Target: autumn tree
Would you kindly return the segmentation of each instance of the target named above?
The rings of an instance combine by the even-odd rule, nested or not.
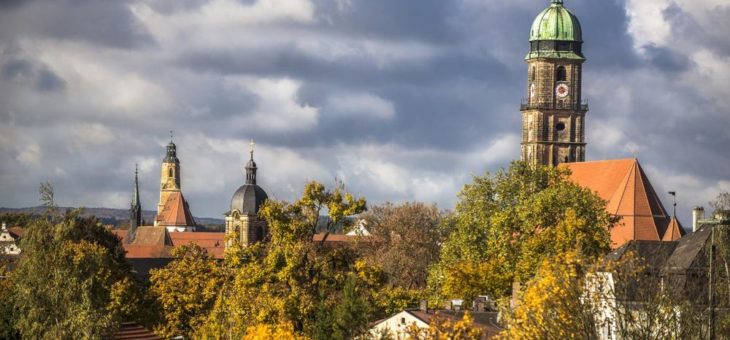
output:
[[[439,340],[443,339],[464,340],[475,340],[482,339],[484,334],[483,330],[474,324],[473,318],[469,312],[466,312],[461,319],[455,319],[442,315],[436,314],[431,320],[428,328],[418,328],[415,324],[411,324],[406,330],[407,339],[420,340]]]
[[[199,337],[222,336],[229,338],[241,338],[239,331],[262,325],[277,327],[281,325],[291,325],[293,333],[312,336],[317,334],[316,330],[328,326],[317,323],[318,319],[334,320],[337,303],[342,299],[346,281],[354,271],[355,257],[353,251],[345,247],[330,247],[326,245],[326,239],[335,226],[349,223],[349,217],[365,211],[365,200],[356,198],[345,192],[341,184],[328,191],[321,183],[312,182],[305,185],[303,196],[292,204],[268,199],[258,214],[266,220],[270,234],[270,242],[239,250],[239,258],[226,258],[239,264],[230,268],[231,279],[225,282],[205,325],[197,333]],[[312,242],[322,212],[326,212],[329,218],[322,241]],[[353,311],[361,307],[352,306]]]
[[[358,244],[364,258],[372,264],[380,267],[388,276],[389,284],[407,289],[421,289],[426,287],[427,268],[438,260],[442,231],[439,225],[442,219],[442,214],[435,205],[428,205],[417,202],[407,202],[397,205],[390,203],[372,207],[362,217],[370,234],[359,238]]]
[[[75,210],[58,219],[49,217],[36,220],[29,225],[20,246],[24,251],[10,277],[13,283],[13,304],[16,310],[16,326],[24,338],[97,338],[111,335],[123,320],[134,320],[138,314],[141,296],[128,264],[124,261],[124,251],[117,237],[105,228],[94,218],[81,218],[79,211]]]
[[[222,285],[221,272],[217,261],[209,256],[204,249],[196,244],[177,247],[173,250],[174,260],[164,268],[152,270],[150,278],[151,284],[150,293],[155,299],[161,310],[161,323],[155,327],[155,332],[162,336],[167,338],[181,335],[185,337],[191,337],[194,330],[200,327],[206,320],[208,312],[211,310]]]
[[[505,308],[504,313],[507,329],[500,334],[500,339],[598,339],[598,330],[595,319],[596,311],[593,307],[598,306],[585,298],[584,260],[575,250],[542,260],[535,275],[526,284],[526,288],[517,296],[515,309]]]
[[[499,298],[509,293],[512,282],[524,282],[532,277],[543,260],[552,256],[574,250],[582,256],[593,258],[605,253],[610,249],[609,229],[615,221],[605,210],[605,202],[594,193],[570,181],[568,169],[527,164],[523,162],[513,162],[508,169],[503,169],[492,175],[477,176],[461,190],[452,221],[443,224],[448,234],[442,248],[439,263],[430,269],[429,283],[433,291],[442,295],[461,292],[469,301],[477,292]],[[486,274],[479,270],[490,270]]]

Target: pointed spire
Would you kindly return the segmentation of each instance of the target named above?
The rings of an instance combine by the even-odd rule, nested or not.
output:
[[[133,207],[139,205],[140,200],[139,197],[138,175],[138,166],[139,165],[135,164],[135,171],[134,188],[132,201],[132,205]]]
[[[129,244],[132,243],[135,237],[137,227],[142,224],[141,207],[139,195],[138,174],[138,167],[135,163],[135,174],[133,194],[130,210],[130,226],[125,242]]]
[[[253,138],[249,144],[250,148],[250,159],[245,168],[246,170],[246,184],[256,185],[256,178],[257,166],[253,158],[255,142],[254,144]]]

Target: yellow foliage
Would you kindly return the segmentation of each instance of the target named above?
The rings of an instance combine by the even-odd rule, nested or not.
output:
[[[275,325],[259,324],[258,325],[252,326],[247,329],[246,333],[243,337],[243,340],[272,340],[277,339],[300,340],[306,340],[308,338],[296,333],[291,324],[279,324]]]
[[[481,339],[483,335],[483,330],[474,325],[472,315],[467,311],[461,320],[456,320],[443,316],[437,315],[431,320],[429,328],[418,328],[414,323],[406,329],[407,339],[418,340],[472,340]]]
[[[589,338],[594,330],[588,320],[592,314],[587,310],[582,301],[583,286],[580,271],[583,261],[576,251],[571,251],[542,261],[535,277],[530,281],[522,295],[518,298],[517,306],[510,314],[506,315],[507,323],[507,329],[499,335],[501,339],[580,339]]]

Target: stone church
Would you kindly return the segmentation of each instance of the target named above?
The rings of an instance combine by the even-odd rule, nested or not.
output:
[[[222,259],[226,246],[234,242],[245,245],[265,240],[268,232],[264,221],[258,217],[258,212],[268,197],[266,193],[256,182],[258,167],[253,158],[253,142],[251,143],[250,158],[245,166],[245,182],[234,192],[230,205],[230,209],[225,215],[225,232],[197,232],[197,226],[181,188],[181,163],[177,155],[177,145],[171,140],[166,149],[166,154],[161,163],[160,180],[160,199],[157,205],[157,213],[151,226],[145,226],[142,217],[142,210],[139,194],[138,174],[135,169],[134,189],[130,209],[130,229],[113,231],[122,239],[128,258],[133,259],[171,258],[173,247],[194,243],[206,249],[209,255]]]
[[[558,166],[571,170],[571,179],[578,184],[595,192],[607,202],[607,212],[621,217],[621,221],[611,231],[613,246],[618,247],[631,240],[674,241],[686,234],[676,217],[669,215],[637,159],[606,160],[585,162],[586,148],[585,126],[588,106],[582,95],[582,70],[586,59],[582,52],[583,40],[581,26],[577,17],[565,7],[562,0],[551,0],[549,7],[540,12],[534,20],[529,33],[529,51],[525,58],[527,65],[527,97],[521,102],[522,126],[521,159],[532,164]]]

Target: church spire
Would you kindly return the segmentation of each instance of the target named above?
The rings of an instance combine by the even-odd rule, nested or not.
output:
[[[136,230],[142,223],[141,211],[141,207],[139,195],[138,174],[138,169],[136,164],[135,167],[135,174],[133,194],[131,203],[130,212],[130,226],[128,234],[126,238],[126,243],[132,243],[134,239]]]
[[[250,145],[250,159],[245,168],[246,170],[246,184],[256,185],[256,178],[257,166],[253,158],[255,142],[252,139],[249,145]]]

